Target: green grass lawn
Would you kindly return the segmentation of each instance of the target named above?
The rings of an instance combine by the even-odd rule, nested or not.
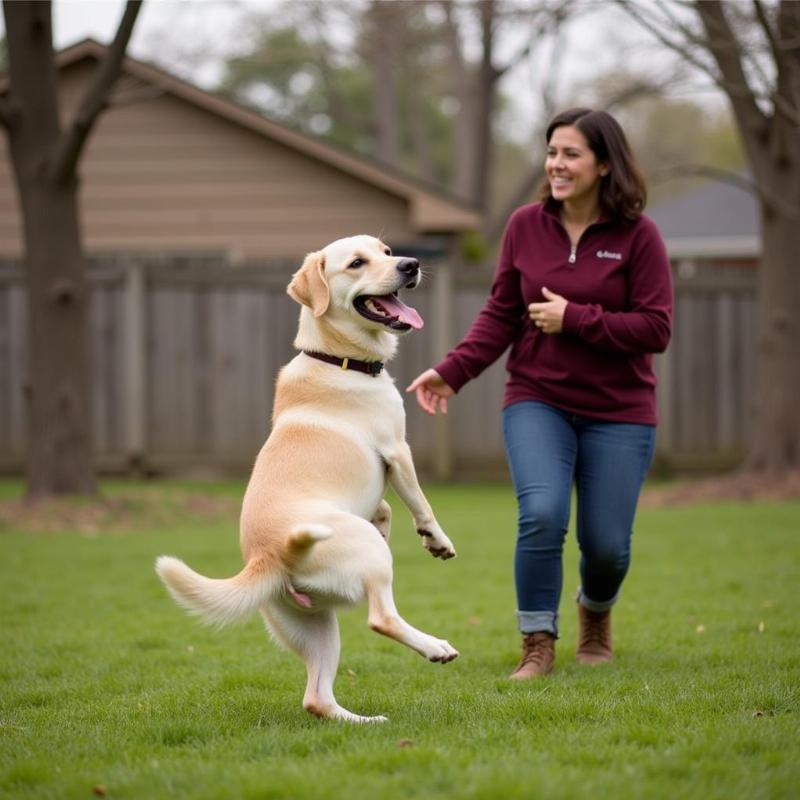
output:
[[[355,712],[389,715],[389,723],[358,727],[314,719],[300,708],[305,676],[301,661],[270,643],[259,620],[218,633],[203,627],[175,607],[153,573],[152,562],[161,552],[177,555],[205,574],[227,576],[240,569],[235,506],[242,484],[206,486],[221,505],[197,514],[182,501],[187,484],[137,484],[134,499],[75,531],[30,533],[7,521],[0,532],[0,798],[91,798],[94,792],[113,798],[607,798],[797,798],[800,781],[800,604],[800,503],[731,504],[640,511],[632,567],[614,616],[616,661],[593,669],[574,663],[577,554],[572,536],[566,557],[562,628],[553,675],[521,686],[505,679],[519,656],[511,569],[516,509],[509,487],[430,487],[429,496],[460,557],[442,564],[425,553],[405,511],[393,502],[397,607],[410,622],[455,644],[462,656],[450,665],[430,665],[414,653],[367,630],[364,606],[340,614],[343,648],[336,693],[341,703]],[[108,484],[104,489],[111,498],[131,490],[124,484]],[[0,482],[0,497],[9,500],[21,487]]]

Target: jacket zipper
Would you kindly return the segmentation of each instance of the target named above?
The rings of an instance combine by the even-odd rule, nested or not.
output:
[[[570,251],[568,261],[568,263],[572,265],[576,263],[577,259],[577,250],[581,241],[588,231],[597,224],[597,221],[590,224],[582,233],[577,242],[573,244],[570,239],[562,222],[558,221],[567,236],[570,243]]]
[[[570,254],[568,261],[570,264],[574,264],[576,262],[576,258],[577,244],[571,244]]]

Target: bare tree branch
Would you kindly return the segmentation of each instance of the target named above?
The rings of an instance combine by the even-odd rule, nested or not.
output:
[[[647,76],[640,79],[636,80],[607,97],[605,101],[605,109],[609,110],[624,106],[641,98],[645,98],[662,95],[664,91],[673,82],[666,80],[650,80]]]
[[[548,67],[540,90],[544,119],[548,120],[554,116],[556,108],[556,100],[557,82],[562,73],[562,62],[566,49],[563,45],[564,22],[567,17],[559,11],[555,16],[552,33],[553,37],[550,57],[548,61]]]
[[[742,83],[735,83],[726,80],[725,76],[697,56],[692,46],[703,44],[698,37],[681,24],[672,22],[676,19],[662,3],[655,6],[661,10],[663,19],[654,19],[649,6],[628,0],[616,0],[617,4],[622,8],[637,22],[660,42],[683,58],[687,62],[710,78],[714,84],[726,92],[735,91],[752,96],[742,71]],[[670,36],[665,31],[665,27],[672,27],[673,23],[684,37]]]
[[[781,51],[775,36],[775,33],[768,18],[766,10],[761,0],[753,0],[753,4],[756,18],[764,32],[765,37],[768,42],[776,64],[781,60]]]
[[[708,47],[714,56],[721,73],[725,79],[725,87],[737,114],[750,119],[758,117],[766,124],[767,118],[756,102],[757,94],[750,88],[745,75],[742,60],[742,53],[738,41],[727,20],[720,0],[695,0],[695,7],[702,21],[708,36]],[[800,115],[778,91],[773,91],[769,97],[778,113],[782,114],[795,125],[800,125]],[[776,62],[776,68],[780,70],[781,62]],[[727,46],[721,43],[726,42]]]
[[[507,61],[504,65],[495,68],[495,76],[497,80],[513,70],[529,57],[541,39],[549,33],[556,31],[568,17],[574,4],[570,0],[566,0],[562,5],[553,9],[545,9],[536,16],[540,20],[537,25],[536,19],[531,18],[531,31],[525,44],[518,49]],[[524,16],[531,17],[531,11],[526,11]]]
[[[669,0],[655,0],[654,4],[658,7],[661,13],[666,19],[668,28],[673,29],[682,35],[683,40],[695,46],[701,46],[704,44],[702,37],[698,36],[695,32],[673,13]],[[680,5],[685,7],[686,3],[679,2]]]
[[[760,91],[750,85],[743,65],[746,59],[751,70],[757,74],[762,85],[769,88],[771,82],[757,59],[741,49],[720,5],[719,0],[695,0],[695,9],[703,22],[706,33],[705,40],[691,32],[686,26],[679,23],[666,5],[659,3],[658,7],[663,19],[654,19],[649,6],[627,0],[616,0],[617,4],[626,10],[628,14],[659,41],[706,75],[734,101],[751,106],[766,122],[766,117],[757,104],[757,100],[767,101],[795,124],[800,124],[800,114],[789,104],[781,93],[772,90]],[[693,46],[703,47],[713,54],[717,70],[712,68],[696,55]],[[666,27],[676,27],[683,37],[667,35]]]
[[[55,183],[63,183],[71,179],[83,148],[90,132],[98,116],[108,103],[110,92],[120,72],[123,59],[137,17],[141,7],[142,0],[128,0],[123,16],[116,34],[86,91],[73,121],[60,137],[53,161],[51,174]]]
[[[695,0],[695,8],[706,32],[708,49],[713,55],[734,104],[739,103],[746,112],[763,116],[754,99],[754,93],[750,88],[743,66],[742,53],[736,37],[729,24],[719,0],[704,0],[700,3]]]

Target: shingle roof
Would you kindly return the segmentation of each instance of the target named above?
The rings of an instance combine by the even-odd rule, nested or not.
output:
[[[675,258],[725,256],[755,257],[761,254],[761,234],[760,215],[757,198],[743,187],[730,182],[709,181],[698,187],[648,208],[647,213],[657,224],[665,240],[670,255]]]

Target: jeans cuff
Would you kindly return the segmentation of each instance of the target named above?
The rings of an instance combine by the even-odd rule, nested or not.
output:
[[[547,632],[552,633],[558,639],[558,622],[559,616],[558,612],[548,611],[524,611],[518,610],[517,613],[520,633],[527,634],[539,632]]]
[[[576,596],[576,602],[588,610],[595,612],[603,612],[609,610],[617,602],[619,595],[619,591],[610,599],[602,602],[594,601],[587,597],[583,592],[582,587],[579,587]]]

